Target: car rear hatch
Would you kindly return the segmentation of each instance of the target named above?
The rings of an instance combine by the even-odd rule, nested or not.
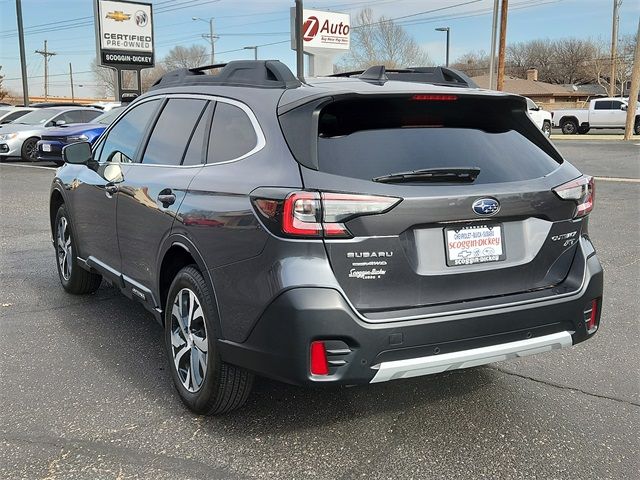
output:
[[[524,99],[513,96],[480,95],[476,94],[408,94],[335,97],[300,106],[280,116],[284,134],[300,165],[304,188],[322,198],[325,246],[335,277],[350,302],[362,314],[381,319],[380,312],[389,312],[391,318],[411,309],[500,297],[506,302],[509,295],[547,289],[562,284],[572,264],[583,226],[578,205],[585,197],[563,198],[554,189],[581,176],[579,172],[565,161],[528,118]],[[305,147],[300,134],[306,120],[314,139]],[[578,181],[583,195],[591,187],[586,179]],[[341,216],[327,219],[338,209]]]

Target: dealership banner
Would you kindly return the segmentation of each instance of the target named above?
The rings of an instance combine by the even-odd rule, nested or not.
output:
[[[147,3],[117,0],[96,0],[96,26],[98,57],[99,64],[103,66],[123,66],[149,68],[154,66],[154,50],[152,5]]]

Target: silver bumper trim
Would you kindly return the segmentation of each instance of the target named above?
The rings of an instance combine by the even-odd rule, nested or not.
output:
[[[544,352],[573,345],[570,332],[564,331],[540,337],[507,343],[431,356],[386,362],[371,366],[378,371],[370,383],[375,383],[398,379],[439,373],[450,370],[466,368]]]

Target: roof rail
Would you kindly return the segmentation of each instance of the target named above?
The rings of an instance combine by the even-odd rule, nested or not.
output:
[[[464,73],[457,70],[446,67],[439,66],[435,67],[414,67],[399,69],[388,69],[382,65],[369,67],[367,70],[361,70],[334,74],[328,76],[333,77],[347,77],[358,78],[364,81],[383,84],[388,80],[424,83],[474,88],[478,88],[478,85]]]
[[[179,69],[169,72],[156,81],[151,89],[163,88],[167,86],[194,85],[214,85],[237,86],[265,88],[277,88],[284,89],[295,88],[301,85],[300,81],[296,78],[287,66],[278,60],[241,60],[220,64],[208,65],[187,69]],[[205,70],[220,69],[216,75],[206,75]]]

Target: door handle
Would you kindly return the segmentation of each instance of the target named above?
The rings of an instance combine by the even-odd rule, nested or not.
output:
[[[157,198],[158,201],[162,204],[164,208],[168,208],[171,205],[175,203],[176,199],[176,198],[175,194],[173,194],[171,189],[163,189],[159,194]]]
[[[105,187],[105,192],[110,195],[112,195],[116,194],[119,190],[119,189],[118,185],[112,184],[106,184]]]

